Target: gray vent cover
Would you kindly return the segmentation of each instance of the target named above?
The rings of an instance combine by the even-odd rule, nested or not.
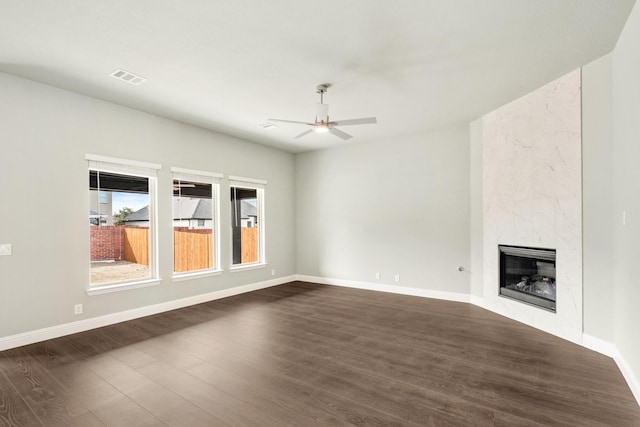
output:
[[[145,82],[147,79],[138,75],[121,69],[117,69],[110,75],[115,78],[126,82],[135,85],[139,85]]]

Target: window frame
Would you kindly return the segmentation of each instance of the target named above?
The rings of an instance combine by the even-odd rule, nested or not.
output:
[[[266,242],[265,197],[267,181],[259,179],[234,176],[229,176],[229,200],[234,187],[248,189],[256,190],[256,195],[257,203],[256,210],[258,215],[257,219],[258,225],[258,259],[256,262],[235,264],[233,262],[233,224],[229,223],[230,229],[230,237],[229,246],[230,250],[229,265],[229,271],[234,272],[251,269],[259,268],[263,268],[267,266],[266,255]],[[230,203],[230,208],[233,206]]]
[[[95,295],[156,285],[162,281],[159,275],[158,245],[157,196],[157,171],[161,169],[161,164],[90,154],[85,154],[88,165],[87,171],[97,171],[148,178],[149,214],[149,268],[150,276],[142,279],[127,280],[92,286],[91,279],[91,274],[89,274],[87,291],[88,295]],[[91,256],[89,251],[89,264],[91,261]],[[87,241],[91,242],[89,237]]]
[[[200,270],[194,270],[186,272],[172,272],[172,281],[177,282],[202,277],[217,275],[223,273],[221,260],[220,241],[220,182],[224,174],[177,167],[171,167],[172,177],[172,185],[174,180],[182,180],[212,185],[212,231],[213,235],[212,244],[212,248],[214,256],[214,264],[212,268]],[[173,261],[172,271],[175,267],[175,242],[172,236]],[[173,223],[174,218],[173,205],[173,191],[172,194],[172,204],[171,225],[172,233],[174,228]]]

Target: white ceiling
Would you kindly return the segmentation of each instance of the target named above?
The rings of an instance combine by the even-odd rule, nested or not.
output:
[[[208,0],[0,0],[0,71],[5,72],[293,152],[375,140],[386,140],[474,119],[612,50],[635,0],[323,0],[218,1]],[[312,122],[318,97],[314,90],[319,83],[332,84],[325,98],[332,120],[377,116],[378,124],[342,128],[355,136],[347,143],[330,134],[311,134],[296,141],[292,137],[305,130],[304,126],[282,124],[276,129],[266,130],[257,126],[271,117]],[[149,79],[137,87],[109,76],[118,67]]]

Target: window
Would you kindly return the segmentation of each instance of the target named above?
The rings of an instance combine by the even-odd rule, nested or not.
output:
[[[90,269],[90,290],[102,290],[147,282],[157,279],[156,242],[157,231],[155,218],[156,170],[161,167],[155,164],[91,155],[87,155],[89,174]]]
[[[230,177],[231,217],[232,245],[232,267],[245,266],[265,263],[264,238],[264,188],[267,181],[236,177]]]
[[[173,167],[173,225],[174,247],[174,278],[192,273],[204,273],[219,270],[219,222],[218,207],[219,179],[223,175],[212,173]]]

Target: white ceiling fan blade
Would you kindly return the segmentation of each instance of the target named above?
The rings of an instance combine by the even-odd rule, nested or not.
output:
[[[268,121],[281,122],[299,124],[301,124],[313,126],[315,124],[305,122],[288,120],[276,119],[268,119]]]
[[[314,131],[312,130],[314,129],[310,129],[294,137],[294,139],[297,139]]]
[[[344,140],[347,140],[353,137],[350,135],[334,127],[333,127],[329,129],[329,132],[334,135],[339,137]]]
[[[338,126],[354,125],[365,124],[374,124],[378,123],[376,117],[370,117],[368,118],[353,119],[347,120],[343,120],[331,122],[331,124]]]

